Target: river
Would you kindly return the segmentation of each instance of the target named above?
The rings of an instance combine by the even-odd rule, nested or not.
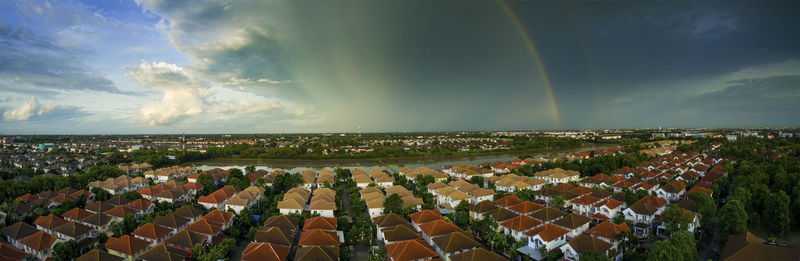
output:
[[[350,169],[359,168],[367,170],[377,168],[395,171],[402,167],[416,168],[421,166],[425,166],[435,170],[440,170],[442,166],[464,164],[477,165],[484,162],[505,161],[509,161],[515,159],[518,155],[526,153],[518,153],[514,154],[461,156],[426,158],[402,158],[382,160],[375,159],[353,160],[268,160],[246,159],[216,159],[200,162],[193,164],[200,170],[207,170],[215,168],[229,169],[230,168],[238,168],[244,171],[244,168],[249,165],[255,165],[257,170],[262,169],[268,171],[279,169],[292,173],[308,170],[320,171],[326,169],[333,169],[337,167]],[[533,158],[541,158],[553,154],[562,155],[566,153],[576,152],[588,150],[598,150],[608,148],[613,146],[590,146],[586,147],[575,148],[536,154]]]

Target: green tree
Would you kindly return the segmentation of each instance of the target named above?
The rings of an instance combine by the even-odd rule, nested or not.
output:
[[[703,226],[708,226],[713,220],[716,215],[717,210],[717,206],[713,198],[704,193],[693,193],[689,195],[689,199],[692,200],[698,204],[698,213],[701,217],[700,222]]]
[[[403,202],[401,197],[397,194],[393,194],[391,195],[385,199],[384,204],[384,213],[395,213],[402,214],[403,212]]]
[[[469,183],[475,184],[479,186],[480,187],[484,187],[484,178],[481,176],[479,176],[475,175],[477,176],[473,176],[469,179]]]
[[[53,256],[55,260],[62,261],[72,260],[78,257],[77,245],[74,240],[69,240],[69,241],[58,243],[54,245],[53,250]]]
[[[782,235],[789,231],[790,225],[790,218],[789,207],[790,201],[788,195],[783,191],[779,191],[773,194],[772,198],[765,203],[764,221],[768,222],[768,226],[772,232]]]
[[[731,200],[724,205],[719,212],[719,219],[718,223],[721,237],[724,240],[730,234],[735,234],[744,233],[747,229],[748,215],[740,201],[736,200]]]
[[[683,260],[679,250],[672,244],[667,240],[662,240],[657,242],[656,242],[652,249],[648,252],[647,261],[662,261]]]
[[[246,165],[245,170],[246,174],[249,174],[255,172],[256,168],[255,166],[251,165],[247,166]]]
[[[216,190],[216,185],[213,178],[208,174],[205,173],[198,175],[197,182],[204,186],[203,187],[198,193],[198,195],[203,196],[209,195],[211,193],[215,190]]]
[[[610,258],[604,254],[593,251],[589,251],[582,253],[580,256],[580,260],[583,261],[610,261]]]
[[[670,204],[663,213],[662,216],[665,223],[666,223],[667,229],[670,233],[673,233],[680,230],[686,230],[689,224],[693,218],[693,214],[689,211],[683,211],[675,204]]]
[[[564,197],[559,195],[559,196],[554,197],[553,204],[555,206],[559,208],[564,208],[566,202]]]
[[[749,213],[753,210],[751,201],[752,195],[749,189],[746,188],[742,186],[737,186],[734,191],[734,192],[733,196],[728,200],[737,200],[742,203],[746,211]]]

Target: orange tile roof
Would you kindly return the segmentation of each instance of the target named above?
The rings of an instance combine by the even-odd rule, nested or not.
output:
[[[74,220],[80,220],[89,216],[93,214],[94,213],[85,210],[81,208],[76,207],[62,214],[62,217],[67,218]]]
[[[542,222],[531,217],[526,215],[521,215],[502,222],[499,225],[515,231],[525,231],[529,229],[533,228],[542,224]]]
[[[525,233],[527,236],[532,237],[538,235],[545,241],[549,242],[559,237],[569,233],[569,231],[556,225],[549,223],[540,226],[535,228]]]
[[[43,228],[52,230],[53,229],[67,223],[67,221],[60,217],[51,214],[47,216],[40,216],[34,221],[34,225],[37,225],[43,227]]]
[[[229,222],[233,219],[234,215],[232,212],[223,211],[216,209],[201,217],[203,218],[200,218],[208,221],[208,222],[217,224],[221,226],[228,223]]]
[[[320,229],[313,229],[311,230],[304,230],[301,234],[298,245],[303,246],[339,246],[340,244],[339,238],[336,232],[322,230]]]
[[[50,234],[43,231],[39,231],[27,237],[20,240],[19,242],[24,245],[38,252],[48,248],[51,248],[57,239],[56,237]]]
[[[128,235],[123,235],[121,238],[109,237],[105,244],[106,248],[120,252],[131,256],[139,252],[149,246],[150,242],[145,240],[139,239]]]
[[[577,198],[576,198],[570,201],[572,204],[576,204],[586,206],[591,205],[599,201],[600,201],[600,199],[594,196],[587,194]]]
[[[24,260],[30,255],[25,252],[9,244],[4,243],[0,242],[0,260],[7,261],[22,260]]]
[[[187,226],[185,229],[190,231],[204,234],[214,236],[218,234],[223,228],[217,224],[211,223],[204,219],[201,219]]]
[[[386,245],[387,255],[394,261],[407,261],[431,258],[433,257],[437,257],[438,255],[426,241],[419,239],[415,240],[408,240]]]
[[[242,253],[241,260],[277,261],[285,261],[289,253],[289,247],[285,246],[277,245],[269,243],[257,242],[249,243]]]
[[[618,224],[606,221],[593,227],[584,233],[613,240],[616,240],[617,235],[621,233],[626,231],[630,231],[630,229],[626,223]]]
[[[137,211],[129,207],[120,205],[113,208],[105,212],[104,213],[104,214],[116,217],[123,218],[127,215],[130,214],[135,214],[136,212]]]
[[[149,208],[152,204],[153,203],[148,200],[144,199],[138,199],[126,205],[128,207],[137,211],[143,211]]]
[[[134,230],[130,235],[137,235],[146,238],[152,239],[156,241],[165,237],[169,235],[172,231],[172,229],[162,226],[151,223],[147,223]]]
[[[422,232],[429,237],[437,236],[459,231],[463,230],[457,226],[442,219],[438,219],[421,225],[419,227]]]
[[[422,210],[408,215],[409,217],[414,223],[419,224],[430,222],[442,218],[442,216],[439,210]]]
[[[511,195],[495,200],[493,203],[501,207],[509,207],[517,204],[521,202],[522,202],[517,196],[513,195]]]
[[[522,202],[511,207],[510,206],[510,210],[516,211],[516,212],[524,214],[530,213],[536,211],[545,207],[546,206],[530,201],[522,201]]]
[[[337,230],[337,222],[336,218],[330,218],[318,216],[319,217],[308,218],[310,219],[305,220],[303,227],[304,230],[318,229],[329,230]]]

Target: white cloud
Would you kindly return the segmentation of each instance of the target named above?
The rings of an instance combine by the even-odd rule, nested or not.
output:
[[[3,119],[7,121],[24,121],[45,118],[49,116],[69,114],[78,110],[78,108],[73,106],[57,105],[54,104],[50,105],[41,105],[35,97],[31,97],[21,105],[13,109],[3,112]]]
[[[168,125],[193,117],[214,116],[220,116],[227,117],[250,114],[259,114],[285,111],[290,105],[274,100],[267,100],[261,96],[247,97],[234,90],[220,87],[210,87],[210,83],[199,79],[178,65],[162,62],[142,62],[139,67],[129,69],[127,76],[139,82],[139,84],[162,92],[163,96],[162,100],[152,102],[139,109],[140,118],[151,126]]]

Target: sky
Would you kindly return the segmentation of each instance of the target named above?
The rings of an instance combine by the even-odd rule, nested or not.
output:
[[[486,130],[527,130],[680,127],[754,127],[800,126],[800,2],[794,1],[557,1],[443,0],[439,1],[341,0],[204,1],[188,0],[23,1],[0,1],[0,133],[9,134],[278,133],[373,132]]]

